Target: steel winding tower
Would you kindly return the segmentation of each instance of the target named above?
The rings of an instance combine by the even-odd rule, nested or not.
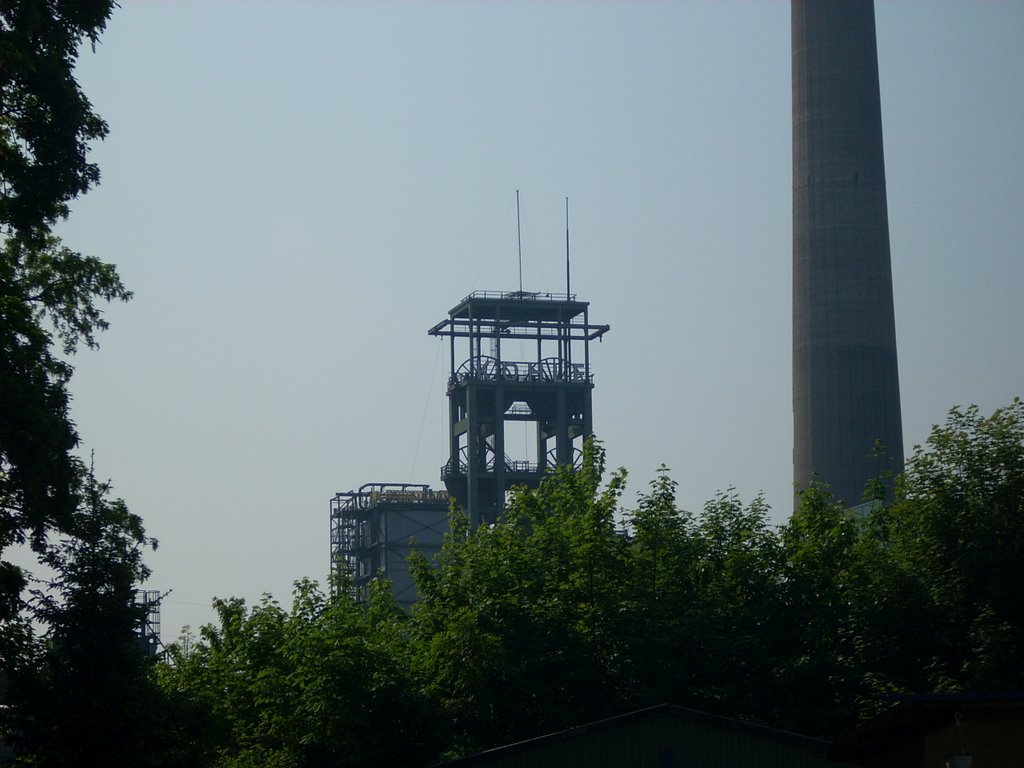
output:
[[[448,318],[427,331],[431,335],[450,338],[450,376],[448,381],[450,456],[441,473],[449,492],[466,510],[473,526],[494,521],[503,510],[507,491],[514,485],[538,486],[542,476],[556,465],[575,464],[581,456],[583,441],[593,434],[590,341],[601,338],[611,327],[589,322],[589,304],[570,294],[475,291],[450,310]],[[507,434],[512,425],[522,422],[527,426],[527,443],[518,457]]]
[[[832,487],[834,497],[852,507],[860,503],[865,483],[883,471],[902,472],[903,449],[873,0],[792,0],[793,248],[793,384],[795,485],[803,489],[815,473]],[[874,456],[874,445],[879,441],[885,446],[885,456]]]

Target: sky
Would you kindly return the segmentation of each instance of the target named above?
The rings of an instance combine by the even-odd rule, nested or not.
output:
[[[447,457],[444,342],[426,332],[470,291],[518,289],[516,190],[520,192],[523,288],[564,291],[565,197],[570,203],[573,290],[611,330],[593,349],[595,430],[607,448],[608,464],[629,471],[628,508],[664,462],[679,485],[679,504],[692,512],[730,486],[747,502],[762,491],[780,524],[790,514],[792,486],[790,10],[787,2],[279,2],[126,0],[94,50],[83,50],[77,77],[111,132],[92,152],[103,183],[77,202],[59,232],[68,246],[115,263],[135,299],[109,308],[101,349],[76,355],[72,413],[86,453],[159,542],[147,587],[164,591],[163,639],[212,620],[211,598],[273,596],[287,606],[295,579],[325,577],[329,567],[329,499],[370,481],[440,485],[439,470]],[[878,0],[876,13],[905,445],[910,452],[953,405],[977,403],[986,414],[1024,393],[1024,258],[1024,2],[891,2]]]

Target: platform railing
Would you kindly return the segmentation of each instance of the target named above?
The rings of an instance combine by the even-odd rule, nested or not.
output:
[[[507,474],[535,474],[540,470],[540,465],[536,463],[527,461],[519,461],[505,460],[505,470]],[[449,461],[441,467],[441,480],[456,477],[463,477],[467,475],[468,471],[468,465],[462,461],[455,462]],[[493,473],[493,466],[489,466],[485,469],[485,473],[489,474]]]
[[[494,357],[482,355],[465,361],[449,379],[449,386],[460,384],[470,380],[483,381],[510,381],[520,383],[543,382],[558,382],[579,383],[592,382],[593,374],[588,375],[586,365],[582,363],[573,363],[557,358],[546,358],[538,362],[516,361],[499,361]]]
[[[551,292],[504,291],[477,290],[463,298],[463,302],[475,299],[499,299],[503,300],[558,301],[576,301],[576,294]]]

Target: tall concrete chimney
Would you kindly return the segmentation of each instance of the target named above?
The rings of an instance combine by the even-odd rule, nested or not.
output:
[[[873,0],[792,0],[793,242],[793,384],[795,485],[804,489],[814,474],[832,487],[834,497],[852,508],[861,502],[865,483],[885,470],[903,471],[903,449]],[[884,443],[886,458],[873,456],[876,440]]]

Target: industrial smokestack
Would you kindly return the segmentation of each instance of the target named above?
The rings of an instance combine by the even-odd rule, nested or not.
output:
[[[792,0],[793,242],[793,383],[795,484],[798,490],[807,486],[814,474],[832,487],[835,498],[852,507],[860,503],[865,483],[885,471],[902,472],[903,449],[873,0]],[[885,457],[873,456],[877,440],[885,445]]]

